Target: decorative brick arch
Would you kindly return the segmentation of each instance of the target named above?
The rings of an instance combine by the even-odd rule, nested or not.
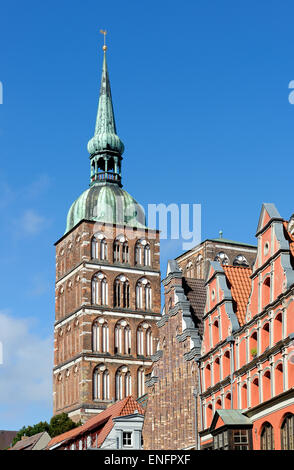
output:
[[[262,375],[262,389],[263,397],[262,401],[266,401],[270,399],[272,394],[271,391],[271,382],[272,378],[271,375],[271,371],[269,367],[268,367],[264,369]]]

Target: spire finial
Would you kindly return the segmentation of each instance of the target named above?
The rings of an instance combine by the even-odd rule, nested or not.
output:
[[[221,229],[219,232],[219,238],[222,238],[223,234],[223,232]]]
[[[107,50],[106,41],[106,36],[107,32],[106,30],[102,30],[101,28],[100,33],[104,35],[104,40],[103,51],[105,52]]]

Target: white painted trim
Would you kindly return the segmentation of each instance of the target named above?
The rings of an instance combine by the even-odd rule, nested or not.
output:
[[[85,356],[84,359],[86,361],[96,362],[107,363],[113,363],[131,365],[131,364],[140,365],[146,365],[150,366],[153,364],[152,361],[142,361],[124,360],[116,359],[100,357],[89,357]]]
[[[160,273],[158,272],[151,271],[139,270],[131,268],[124,267],[124,268],[120,267],[104,265],[100,265],[87,262],[85,265],[86,268],[93,269],[93,267],[96,271],[98,269],[106,271],[117,271],[121,273],[128,273],[141,274],[142,276],[147,275],[152,276],[156,276],[156,277],[160,276]]]
[[[76,363],[81,362],[82,358],[81,357],[79,358],[74,361],[72,361],[62,366],[54,371],[54,374],[56,374],[60,372],[65,369],[69,368],[70,367],[73,365],[78,364]]]
[[[111,316],[129,318],[134,318],[159,321],[162,317],[160,316],[151,316],[147,314],[146,315],[142,314],[136,314],[125,312],[117,312],[97,310],[87,308],[87,309],[83,310],[83,306],[79,311],[74,313],[54,327],[54,331],[58,330],[60,328],[65,325],[73,319],[73,318],[78,317],[85,315],[92,314],[98,315]]]
[[[251,416],[250,419],[255,420],[259,419],[283,408],[289,405],[294,404],[294,397],[293,397],[282,402],[258,413]]]

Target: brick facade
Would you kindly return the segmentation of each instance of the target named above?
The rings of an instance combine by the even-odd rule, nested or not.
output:
[[[223,266],[216,262],[211,262],[207,280],[207,297],[204,315],[204,332],[200,362],[201,412],[202,429],[200,433],[202,448],[228,448],[224,439],[218,440],[219,431],[212,425],[218,412],[239,412],[251,422],[248,439],[243,448],[248,448],[269,450],[294,449],[294,289],[293,234],[287,222],[283,220],[273,204],[263,204],[257,231],[258,249],[255,263],[252,270],[247,268]],[[240,442],[231,442],[231,449],[240,448]]]
[[[123,398],[126,392],[126,374],[130,375],[131,392],[134,397],[138,396],[137,370],[151,366],[150,351],[148,356],[146,335],[149,330],[149,349],[156,350],[157,327],[156,323],[160,318],[160,306],[159,235],[158,231],[139,229],[123,226],[116,226],[82,221],[56,243],[56,318],[54,332],[54,414],[66,412],[75,420],[86,419],[94,413],[101,411],[116,400],[116,372],[120,370]],[[108,399],[94,398],[93,374],[98,365],[102,372],[108,370]],[[93,296],[93,278],[97,272],[103,275],[107,283],[107,298],[104,305],[98,305]],[[115,280],[121,275],[129,284],[128,302],[124,307],[115,305],[114,301],[115,291]],[[136,305],[136,284],[141,279],[151,287],[152,304],[147,308],[143,301],[141,308]],[[121,343],[121,352],[115,347],[114,328],[120,322],[130,330],[130,343],[126,351]],[[107,255],[101,259],[94,257],[92,248],[93,236],[98,233],[106,241]],[[135,258],[135,248],[138,240],[144,240],[150,247],[150,260],[147,267],[142,256],[141,265]],[[99,325],[107,325],[107,346],[102,348],[102,336],[97,340],[101,349],[93,346],[93,328],[97,321],[99,335]],[[114,240],[122,237],[124,241],[120,245],[119,260],[113,250]],[[142,351],[138,351],[138,339],[137,330],[142,325]],[[122,256],[122,245],[128,246],[127,255]]]
[[[161,320],[157,322],[159,338],[158,350],[152,358],[154,364],[148,371],[146,385],[147,385],[148,399],[143,430],[144,449],[194,449],[199,447],[198,433],[201,428],[201,411],[199,407],[198,390],[198,360],[201,354],[201,342],[203,334],[203,318],[206,294],[204,279],[210,260],[215,258],[219,253],[224,253],[226,257],[223,262],[233,262],[237,256],[244,256],[248,265],[252,265],[256,255],[256,247],[222,239],[207,240],[168,264],[167,275],[163,282],[165,293],[165,302]]]

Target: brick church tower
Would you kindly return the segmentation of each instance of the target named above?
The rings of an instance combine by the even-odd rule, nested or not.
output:
[[[106,60],[106,46],[104,46],[103,66],[95,134],[88,144],[91,172],[90,185],[72,205],[68,213],[65,233],[56,243],[56,301],[54,333],[54,359],[53,382],[54,415],[65,411],[74,420],[85,420],[103,410],[112,403],[129,395],[136,399],[144,395],[145,370],[152,365],[150,356],[156,352],[157,323],[160,318],[160,255],[159,232],[147,228],[143,209],[122,187],[122,176],[121,169],[124,146],[116,132],[110,85]]]

